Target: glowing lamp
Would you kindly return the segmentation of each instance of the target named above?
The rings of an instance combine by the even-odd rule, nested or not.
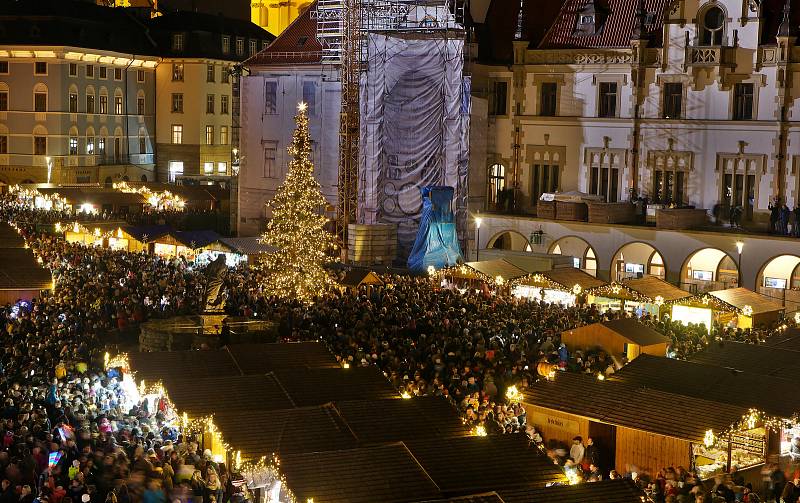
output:
[[[572,293],[575,295],[580,295],[581,291],[582,293],[582,289],[581,285],[577,284],[575,284],[572,289]]]
[[[738,241],[735,243],[737,250],[738,254],[742,254],[744,243],[743,241]]]
[[[704,439],[704,445],[708,448],[712,447],[714,444],[716,440],[713,430],[710,429],[705,432]]]
[[[401,393],[401,397],[404,399],[410,399],[411,397],[410,393],[407,392],[409,391],[404,391]]]
[[[475,217],[475,222],[476,228],[480,229],[482,222],[483,219],[480,217]]]
[[[753,308],[749,305],[745,305],[742,310],[743,315],[750,317],[753,315]]]
[[[474,432],[475,435],[480,437],[484,437],[488,435],[487,431],[483,425],[479,425],[475,427]]]
[[[301,101],[301,102],[298,103],[297,107],[298,111],[303,112],[305,112],[307,109],[307,105],[306,103]]]
[[[663,297],[659,295],[660,296],[656,296],[654,300],[656,305],[658,306],[662,306],[664,303],[665,302]]]

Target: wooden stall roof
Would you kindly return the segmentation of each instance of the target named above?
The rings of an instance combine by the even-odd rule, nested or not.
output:
[[[626,287],[654,301],[659,296],[663,298],[665,302],[673,301],[691,296],[691,293],[681,289],[655,276],[645,276],[641,278],[630,279],[623,282]]]
[[[582,290],[598,287],[607,283],[587,273],[580,269],[574,268],[559,268],[542,273],[552,280],[570,289],[576,284],[581,286]]]
[[[600,322],[601,325],[639,346],[646,346],[671,342],[670,338],[634,318],[622,318],[618,319]]]
[[[503,499],[495,492],[486,492],[488,493],[475,494],[462,496],[458,496],[444,499],[429,500],[422,502],[414,502],[417,503],[505,503]]]
[[[0,248],[23,248],[25,244],[24,239],[11,225],[6,222],[0,222]]]
[[[128,354],[129,364],[137,379],[144,379],[148,381],[161,380],[169,375],[176,376],[186,379],[196,379],[206,377],[238,376],[242,374],[229,352],[221,350],[219,351],[173,351],[151,352],[133,352]]]
[[[345,369],[289,369],[276,371],[274,374],[296,406],[307,406],[320,405],[328,402],[367,399],[374,400],[391,398],[400,399],[399,395],[379,369],[374,366]]]
[[[490,278],[492,280],[500,276],[506,281],[524,276],[528,273],[526,271],[518,267],[503,259],[498,259],[494,260],[473,262],[468,262],[463,265],[467,268],[476,273],[471,276]],[[458,272],[458,267],[451,269]],[[455,275],[458,276],[457,272]]]
[[[219,238],[219,242],[236,252],[245,255],[255,255],[263,253],[267,253],[275,250],[275,248],[265,244],[260,241],[260,237],[223,237],[225,236]]]
[[[74,206],[79,206],[85,203],[90,203],[98,206],[107,205],[121,206],[132,205],[143,205],[147,202],[144,196],[138,193],[126,193],[112,188],[96,186],[83,186],[79,187],[43,187],[37,188],[38,193],[51,195],[56,193],[70,204]]]
[[[344,277],[340,282],[341,285],[346,287],[355,288],[361,285],[383,285],[384,283],[376,273],[372,271],[352,269],[346,272]]]
[[[196,249],[204,247],[219,240],[220,236],[217,232],[210,230],[186,231],[178,231],[172,230],[167,233],[151,240],[158,243],[188,247],[186,248]]]
[[[739,342],[727,342],[718,344],[713,344],[689,358],[693,362],[730,368],[745,372],[762,375],[780,377],[786,379],[796,379],[800,372],[800,351],[788,349],[778,346],[755,345]]]
[[[185,412],[192,418],[208,416],[212,414],[216,417],[249,410],[268,411],[293,408],[294,404],[273,375],[262,375],[209,377],[189,379],[181,376],[161,379],[170,399],[180,414]]]
[[[609,377],[608,380],[633,386],[637,388],[646,388],[696,398],[747,409],[754,408],[775,416],[788,418],[800,411],[800,389],[793,380],[741,371],[725,367],[660,357],[643,354]]]
[[[283,455],[292,454],[331,451],[356,448],[356,440],[331,403],[320,406],[265,411],[261,410],[228,410],[216,412],[214,416],[214,423],[220,429],[223,437],[233,450],[241,451],[243,460],[252,460],[273,454]]]
[[[792,350],[796,351],[800,351],[800,328],[793,328],[789,328],[782,332],[767,338],[763,345],[766,346]]]
[[[336,359],[323,343],[317,342],[288,342],[286,343],[263,343],[231,344],[227,348],[241,372],[246,375],[264,373],[269,371],[310,368],[331,368],[336,369],[341,368]]]
[[[0,290],[47,290],[53,287],[53,279],[50,271],[38,263],[30,249],[20,248],[0,248]]]
[[[540,380],[524,392],[524,403],[572,414],[610,424],[692,441],[703,441],[706,430],[724,431],[746,414],[749,408],[726,404],[704,399],[661,391],[608,378],[603,382],[590,375],[557,371],[554,380]],[[633,363],[646,356],[641,354]]]
[[[572,485],[560,485],[543,488],[498,491],[503,503],[584,503],[591,502],[614,503],[641,503],[646,500],[644,492],[630,479],[618,479]]]
[[[146,241],[151,242],[169,233],[173,229],[168,225],[139,225],[133,226],[127,225],[121,227],[124,233],[138,241],[142,242]]]
[[[747,306],[751,307],[754,315],[783,311],[784,307],[779,303],[765,296],[743,287],[728,289],[709,292],[709,294],[739,310],[743,310]]]
[[[457,411],[449,401],[439,397],[416,397],[412,399],[363,400],[338,402],[334,405],[357,439],[362,444],[384,443],[432,438],[467,437],[470,433],[463,423]]]
[[[446,494],[461,494],[506,489],[530,487],[543,487],[550,483],[567,481],[565,475],[549,458],[536,448],[529,445],[526,439],[518,435],[499,435],[497,436],[479,437],[475,436],[418,440],[420,441],[405,442],[412,454],[427,472],[439,488]],[[481,462],[477,460],[492,460],[489,462]]]
[[[314,501],[338,503],[372,503],[376,502],[395,503],[435,499],[441,496],[440,490],[402,442],[381,446],[346,450],[286,455],[280,458],[280,469],[285,478],[286,485],[298,501]]]

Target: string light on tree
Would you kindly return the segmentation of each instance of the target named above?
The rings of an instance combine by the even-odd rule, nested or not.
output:
[[[265,290],[278,297],[308,302],[316,295],[333,285],[333,281],[323,267],[323,263],[331,261],[328,252],[336,248],[334,236],[324,229],[327,219],[320,211],[328,204],[313,173],[314,166],[310,159],[311,143],[308,126],[307,105],[301,101],[295,118],[296,126],[288,151],[291,157],[286,177],[268,206],[271,210],[272,216],[260,241],[276,249],[260,261],[265,274]]]

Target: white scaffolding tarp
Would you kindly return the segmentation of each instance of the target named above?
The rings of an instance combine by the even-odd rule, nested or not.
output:
[[[399,257],[406,257],[416,235],[422,208],[420,188],[430,185],[450,186],[455,190],[453,210],[461,239],[466,216],[468,156],[469,87],[463,76],[463,38],[448,38],[447,31],[429,35],[370,33],[367,38],[368,65],[361,79],[361,128],[360,147],[359,220],[364,223],[392,223],[398,226]]]

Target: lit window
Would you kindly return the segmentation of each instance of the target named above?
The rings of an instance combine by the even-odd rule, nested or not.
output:
[[[95,113],[95,96],[92,94],[87,94],[86,99],[86,113],[92,114]]]
[[[223,54],[228,54],[230,51],[230,37],[228,36],[223,36],[222,39],[222,50]]]
[[[99,100],[99,113],[102,114],[107,114],[108,112],[108,99],[107,95],[100,95]]]
[[[204,165],[204,174],[208,175],[213,174],[214,170],[214,163],[212,162],[205,162]]]
[[[218,162],[217,166],[219,175],[220,174],[226,174],[227,172],[227,163],[225,162]]]
[[[210,126],[206,126],[206,144],[209,145],[213,145],[214,143],[214,127],[209,125]]]
[[[90,136],[87,136],[86,151],[87,155],[93,155],[94,153],[94,138]]]
[[[115,96],[115,114],[120,115],[124,114],[123,113],[123,100],[121,96]]]
[[[182,144],[183,125],[172,125],[172,144]]]
[[[78,97],[77,93],[70,93],[69,96],[69,109],[70,113],[77,113],[78,103]]]
[[[172,51],[184,51],[184,34],[180,33],[176,33],[178,34],[173,34],[172,41]]]
[[[228,143],[228,127],[226,126],[221,126],[220,129],[220,144],[223,145],[227,145]]]
[[[78,141],[77,137],[70,137],[69,140],[69,155],[77,155],[78,153]]]
[[[172,68],[172,81],[184,81],[184,65],[181,63],[173,63]]]

